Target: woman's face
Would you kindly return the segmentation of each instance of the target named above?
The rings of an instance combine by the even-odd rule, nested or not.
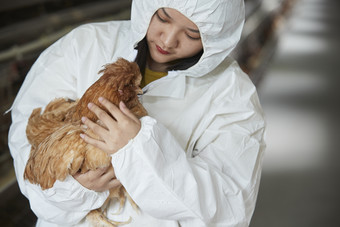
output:
[[[159,71],[166,71],[166,68],[171,62],[179,59],[191,57],[199,53],[203,47],[198,27],[194,23],[181,13],[174,9],[168,8],[160,8],[154,15],[151,20],[146,36],[151,58],[148,61],[148,65],[152,70]]]

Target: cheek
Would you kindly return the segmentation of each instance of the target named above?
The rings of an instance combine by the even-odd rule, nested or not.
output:
[[[153,30],[150,25],[146,35],[146,38],[148,42],[152,39],[153,35],[153,31],[152,33]]]
[[[159,23],[156,22],[154,18],[153,18],[150,23],[149,27],[147,31],[147,40],[153,40],[155,36],[156,37],[159,32],[160,34],[160,28]]]
[[[202,50],[203,48],[203,46],[201,42],[198,42],[198,43],[194,45],[193,49],[196,53],[194,54],[196,54]]]
[[[202,42],[196,41],[189,41],[186,43],[184,43],[183,48],[183,52],[190,57],[195,55],[201,51],[203,47],[201,43]]]

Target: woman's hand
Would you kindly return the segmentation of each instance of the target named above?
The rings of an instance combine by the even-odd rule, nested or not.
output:
[[[92,103],[89,103],[88,107],[98,118],[104,124],[105,128],[92,121],[85,117],[82,118],[83,123],[95,133],[101,140],[94,139],[87,135],[81,133],[81,137],[88,143],[108,153],[109,154],[113,154],[123,147],[133,138],[137,135],[141,127],[141,123],[137,117],[127,108],[123,102],[120,101],[119,108],[106,99],[101,97],[99,100],[102,105],[110,112],[113,118],[107,113],[96,105]]]
[[[79,172],[72,176],[81,184],[81,185],[91,190],[97,191],[98,192],[102,192],[118,186],[121,184],[119,180],[116,179],[114,170],[111,164],[110,167],[104,168],[100,168],[96,170],[91,170],[83,174]]]

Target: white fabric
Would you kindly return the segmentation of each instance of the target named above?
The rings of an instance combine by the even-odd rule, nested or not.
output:
[[[30,147],[25,135],[27,120],[33,108],[44,106],[55,97],[68,97],[74,99],[80,97],[90,85],[98,79],[98,72],[104,64],[115,61],[119,56],[133,61],[137,52],[132,48],[146,33],[147,26],[154,11],[160,7],[171,7],[177,9],[192,19],[199,26],[205,51],[199,63],[187,70],[169,72],[169,75],[148,85],[141,100],[150,115],[141,119],[142,127],[138,135],[112,157],[112,162],[117,176],[141,210],[138,214],[128,203],[120,215],[112,215],[117,209],[117,205],[113,204],[108,211],[109,217],[118,221],[128,220],[131,215],[133,221],[126,227],[137,226],[165,227],[180,226],[184,227],[201,226],[248,226],[254,209],[259,185],[264,144],[263,140],[264,122],[255,87],[235,62],[227,56],[238,41],[243,23],[243,2],[238,0],[223,0],[173,1],[135,0],[132,9],[132,21],[108,22],[84,25],[74,30],[43,52],[28,74],[12,107],[12,123],[9,134],[9,146],[14,162],[18,183],[23,194],[29,198],[32,209],[39,218],[37,226],[87,226],[83,219],[90,210],[100,207],[108,196],[108,192],[99,193],[86,189],[70,176],[63,182],[56,182],[53,188],[43,191],[37,186],[23,180],[23,173],[30,151]]]

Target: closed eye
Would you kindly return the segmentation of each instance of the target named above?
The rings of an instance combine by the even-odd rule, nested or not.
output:
[[[187,28],[186,34],[188,38],[189,38],[193,40],[200,40],[201,38],[199,31],[200,30],[190,29],[192,28]]]
[[[188,34],[186,34],[189,39],[195,40],[199,40],[202,38],[200,37],[193,37]]]
[[[163,23],[167,23],[167,21],[161,17],[158,13],[157,11],[156,14],[156,15],[159,20]]]

